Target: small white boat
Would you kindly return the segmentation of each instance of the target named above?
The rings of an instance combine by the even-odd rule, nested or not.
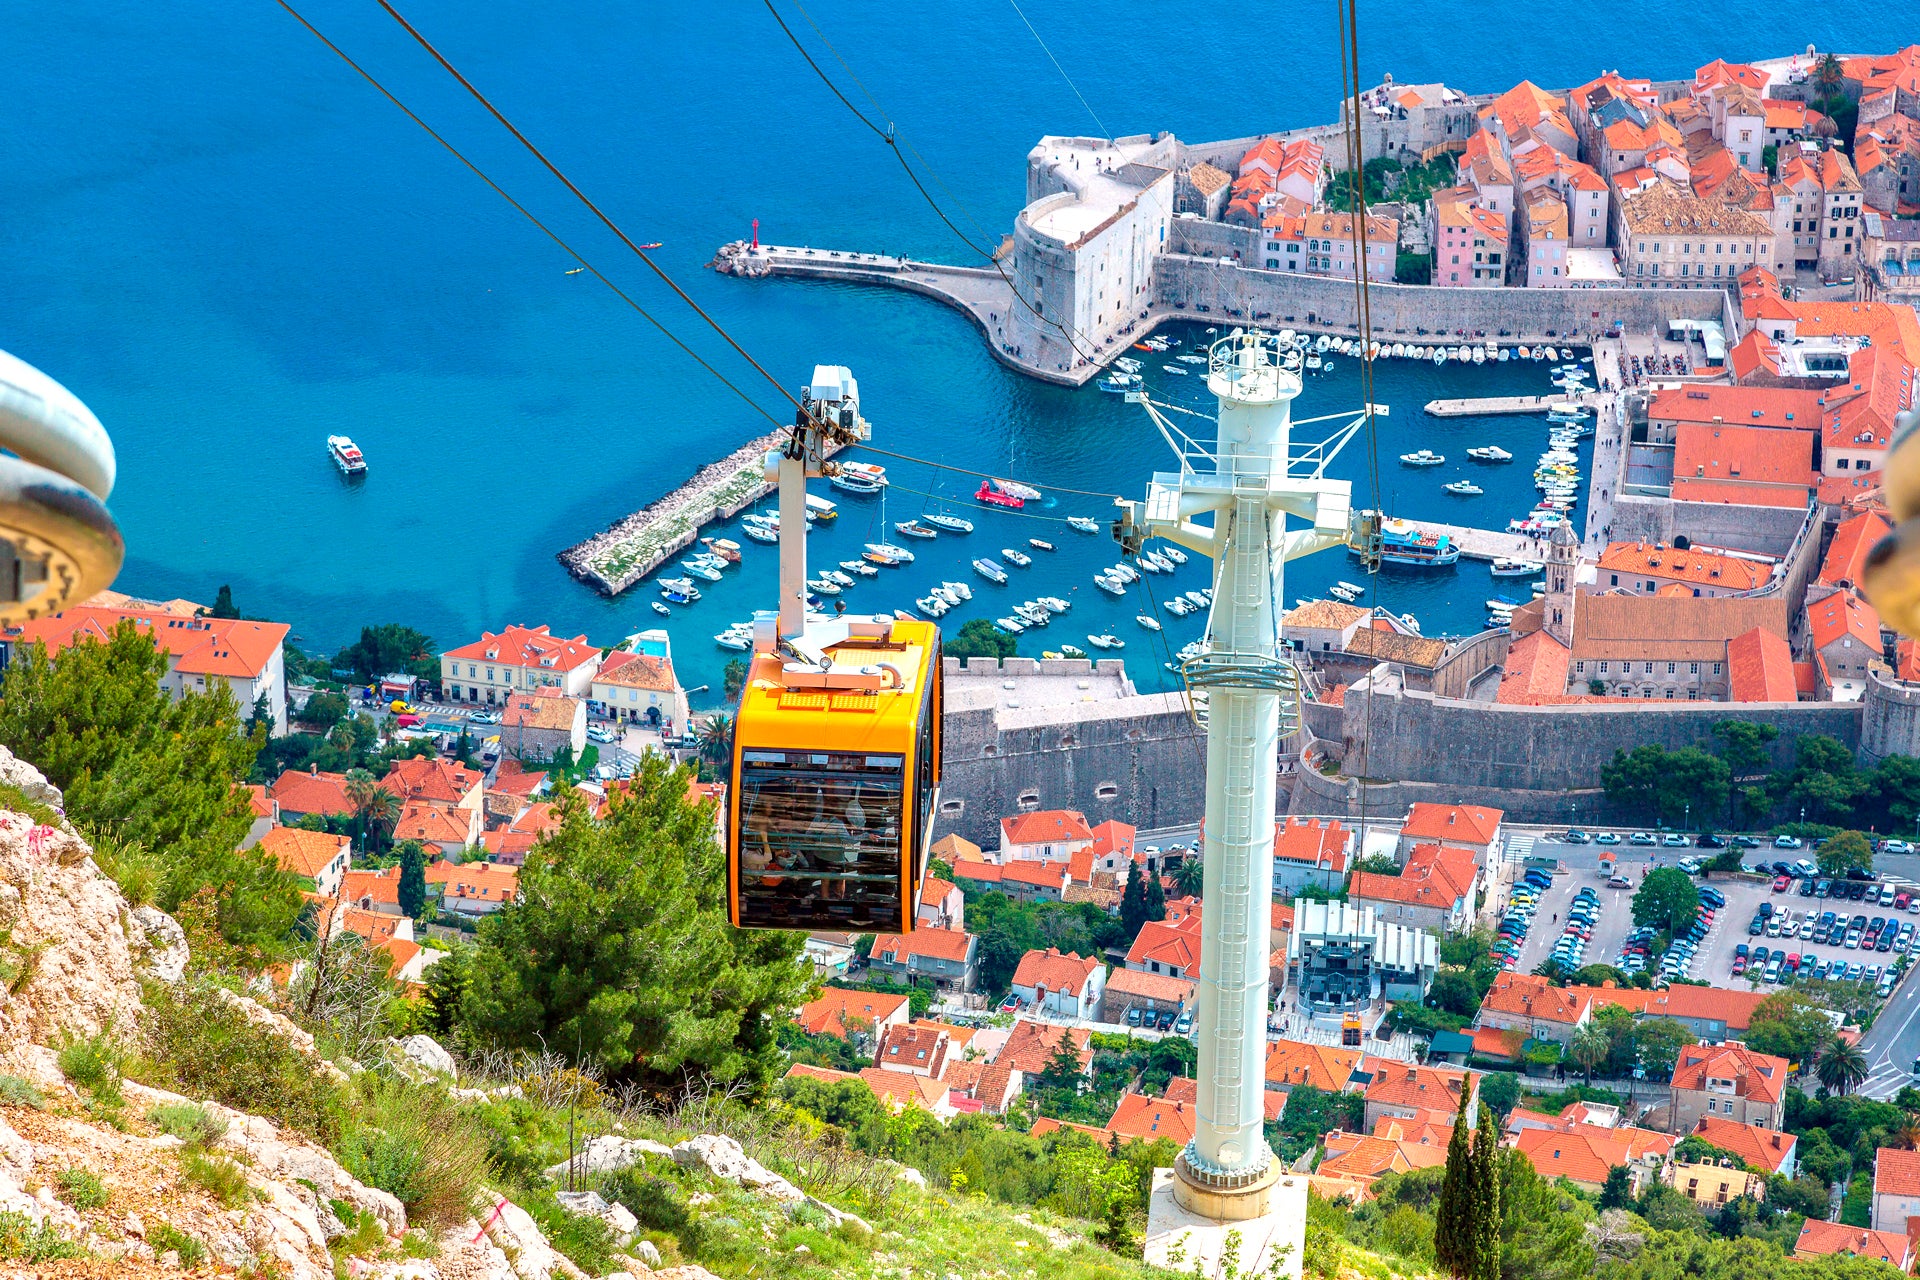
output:
[[[1100,391],[1115,394],[1122,394],[1141,389],[1138,375],[1121,374],[1115,373],[1099,380],[1097,384]]]
[[[1021,634],[1027,629],[1024,623],[1013,617],[1002,617],[995,619],[995,625],[1013,634]]]
[[[938,536],[938,530],[921,523],[917,519],[901,522],[896,522],[894,526],[897,532],[905,536],[923,539],[932,539]]]
[[[1038,537],[1033,537],[1028,540],[1029,546],[1042,551],[1051,552],[1055,550],[1054,544]]]
[[[1004,569],[998,562],[985,558],[979,558],[972,561],[972,566],[980,575],[997,584],[1003,584],[1007,582],[1008,576]]]
[[[878,575],[878,569],[873,565],[862,560],[854,559],[839,562],[839,567],[847,572],[865,577],[873,577]]]
[[[1309,353],[1305,358],[1304,363],[1305,367],[1310,370],[1317,370],[1321,368],[1324,362],[1320,354],[1314,353]]]
[[[931,618],[939,618],[949,611],[950,606],[944,601],[935,596],[929,596],[916,599],[915,606],[921,613]]]
[[[1100,528],[1098,522],[1090,518],[1079,516],[1067,517],[1067,523],[1076,530],[1084,533],[1093,534],[1098,533]]]
[[[708,548],[709,553],[727,563],[739,563],[742,559],[740,545],[730,539],[709,537],[701,539],[702,545]]]
[[[1433,349],[1431,358],[1434,364],[1439,365],[1444,364],[1447,358],[1446,353],[1444,348],[1437,347]]]
[[[1504,613],[1511,614],[1517,606],[1514,602],[1496,598],[1485,602],[1486,607],[1490,613]]]
[[[1196,354],[1188,353],[1175,358],[1183,363],[1192,364],[1206,364],[1208,361],[1208,357]]]
[[[1106,572],[1124,582],[1131,583],[1140,581],[1141,575],[1139,571],[1131,565],[1121,561],[1110,567]]]
[[[1134,358],[1122,356],[1113,361],[1114,367],[1125,373],[1138,373],[1143,367],[1142,362]]]
[[[882,543],[866,543],[865,550],[887,557],[894,563],[911,563],[914,559],[914,554],[905,548],[894,544]]]
[[[1160,554],[1176,565],[1183,565],[1188,563],[1189,558],[1186,552],[1175,546],[1169,545],[1160,548]]]
[[[1061,656],[1067,658],[1084,658],[1088,656],[1085,650],[1071,644],[1062,644],[1060,650]]]
[[[1545,566],[1538,562],[1507,558],[1497,558],[1492,562],[1491,575],[1495,577],[1519,577],[1534,576],[1543,572]]]
[[[1102,650],[1119,649],[1124,647],[1125,642],[1119,638],[1109,634],[1089,634],[1088,643]]]
[[[1096,586],[1109,593],[1117,596],[1125,594],[1128,589],[1128,584],[1124,581],[1105,573],[1095,574],[1093,580]]]
[[[938,598],[951,607],[960,604],[959,597],[943,585],[930,588],[930,595]]]
[[[1142,557],[1143,561],[1154,566],[1157,571],[1169,573],[1173,571],[1174,566],[1172,561],[1158,552],[1148,550]]]
[[[1071,602],[1064,598],[1053,596],[1044,596],[1037,598],[1037,603],[1039,603],[1055,614],[1063,614],[1071,609]]]
[[[1211,590],[1191,590],[1184,593],[1184,597],[1196,608],[1205,607],[1211,603]]]
[[[820,595],[831,596],[840,594],[842,590],[840,584],[824,578],[808,580],[807,585],[809,589]]]
[[[1052,615],[1046,610],[1031,602],[1027,602],[1014,606],[1013,613],[1031,626],[1039,626],[1044,627],[1050,623]]]
[[[351,478],[362,476],[367,472],[366,460],[361,450],[351,438],[345,435],[331,435],[326,438],[326,445],[330,456],[343,475]]]
[[[1162,608],[1178,617],[1183,617],[1193,612],[1193,607],[1183,597],[1175,597],[1162,602]]]
[[[1336,585],[1356,594],[1362,594],[1365,589],[1361,586],[1341,579]]]
[[[1162,366],[1163,370],[1168,373],[1183,376],[1188,375],[1189,370],[1183,366],[1169,363]]]
[[[972,600],[972,591],[970,585],[964,581],[945,581],[941,585],[950,593],[962,601]]]
[[[1017,567],[1025,568],[1030,566],[1032,562],[1031,557],[1013,548],[1002,548],[1000,555],[1003,560]]]
[[[1158,620],[1147,614],[1143,614],[1135,616],[1135,621],[1144,628],[1151,631],[1159,631],[1163,628]]]
[[[737,652],[747,650],[751,644],[751,636],[730,630],[719,634],[714,637],[715,643],[720,647]]]
[[[1358,599],[1360,593],[1335,585],[1328,588],[1329,594],[1344,602],[1353,603]]]
[[[1496,446],[1483,446],[1467,449],[1467,455],[1471,460],[1486,462],[1500,462],[1511,461],[1514,455],[1510,452]]]
[[[1427,449],[1421,449],[1410,453],[1405,453],[1399,456],[1399,460],[1405,465],[1417,467],[1424,467],[1442,465],[1446,460],[1445,455],[1437,454]]]
[[[1498,360],[1501,362],[1508,362],[1513,356],[1512,350],[1505,348],[1501,348],[1498,352]]]
[[[1171,571],[1171,564],[1163,559],[1157,563],[1146,556],[1141,554],[1135,561],[1139,569],[1147,573],[1157,574]]]
[[[1476,347],[1471,350],[1471,359],[1473,363],[1480,364],[1485,363],[1486,357],[1484,349]]]
[[[1469,481],[1462,480],[1446,484],[1442,487],[1447,493],[1458,496],[1476,496],[1484,493],[1484,489],[1480,486]]]
[[[710,564],[698,563],[692,560],[681,561],[680,567],[688,573],[709,581],[719,581],[723,576],[719,570]]]
[[[763,543],[777,543],[778,539],[777,531],[761,524],[748,523],[742,525],[742,532],[751,539]]]
[[[944,531],[956,533],[972,533],[975,527],[973,522],[962,517],[945,513],[925,514],[922,518],[926,523]]]
[[[652,601],[651,608],[657,613],[663,615],[671,615],[672,610],[665,604],[659,601]]]
[[[855,585],[854,578],[845,572],[836,569],[825,571],[821,576],[825,579],[835,583],[844,588]]]

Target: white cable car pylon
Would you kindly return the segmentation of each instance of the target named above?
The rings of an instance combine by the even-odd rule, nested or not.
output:
[[[1324,440],[1291,452],[1291,401],[1302,391],[1301,357],[1291,334],[1236,330],[1211,345],[1207,386],[1218,402],[1216,441],[1209,450],[1147,406],[1180,460],[1180,471],[1154,475],[1145,502],[1122,502],[1114,536],[1134,555],[1152,538],[1163,538],[1214,560],[1214,594],[1203,652],[1182,666],[1189,688],[1206,690],[1209,702],[1198,1013],[1197,1099],[1194,1136],[1175,1162],[1173,1197],[1187,1213],[1218,1222],[1260,1218],[1271,1213],[1283,1171],[1263,1137],[1270,914],[1279,742],[1297,724],[1299,675],[1280,650],[1284,562],[1334,547],[1353,546],[1372,564],[1378,553],[1378,514],[1352,512],[1350,482],[1327,477],[1327,464],[1381,406],[1369,406]],[[1242,1258],[1254,1270],[1267,1264]],[[1210,513],[1212,526],[1195,522]]]
[[[110,586],[125,556],[123,539],[104,503],[115,482],[116,460],[112,442],[96,416],[65,386],[18,358],[0,350],[0,445],[13,456],[0,455],[0,627],[55,613]]]

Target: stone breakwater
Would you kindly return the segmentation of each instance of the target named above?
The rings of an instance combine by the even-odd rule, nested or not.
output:
[[[694,544],[704,524],[733,517],[771,492],[774,487],[762,474],[765,454],[785,444],[785,430],[755,438],[724,457],[699,469],[688,481],[641,510],[615,522],[604,531],[558,553],[557,558],[572,576],[608,596],[618,595],[646,577],[674,555]]]

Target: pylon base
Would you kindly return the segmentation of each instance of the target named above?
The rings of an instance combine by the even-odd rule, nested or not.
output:
[[[1224,1272],[1219,1263],[1231,1251],[1240,1275],[1300,1277],[1306,1222],[1307,1176],[1285,1170],[1276,1159],[1262,1178],[1245,1187],[1223,1190],[1206,1187],[1170,1168],[1156,1169],[1149,1202],[1144,1261],[1182,1273],[1192,1273],[1197,1262],[1203,1276]],[[1277,1272],[1269,1271],[1277,1258],[1282,1264]]]

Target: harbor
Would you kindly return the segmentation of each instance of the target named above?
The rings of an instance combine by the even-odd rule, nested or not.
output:
[[[704,525],[732,518],[771,492],[774,486],[763,477],[766,453],[781,446],[787,437],[784,429],[755,439],[701,469],[685,483],[639,511],[614,523],[602,532],[558,553],[558,560],[572,576],[610,598],[626,591],[680,552],[694,545]]]
[[[1571,403],[1593,408],[1600,401],[1595,393],[1589,392],[1576,395],[1544,395],[1443,399],[1430,400],[1424,406],[1424,412],[1435,418],[1547,414],[1558,404]]]

